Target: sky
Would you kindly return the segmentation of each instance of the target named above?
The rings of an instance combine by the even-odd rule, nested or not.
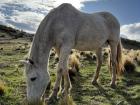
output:
[[[134,40],[140,41],[140,0],[0,0],[0,24],[6,25],[15,28],[28,32],[33,33],[35,33],[41,21],[47,14],[51,9],[56,7],[63,3],[70,3],[75,7],[81,11],[85,12],[92,13],[99,11],[106,11],[110,12],[117,17],[121,25],[121,35],[122,37]]]

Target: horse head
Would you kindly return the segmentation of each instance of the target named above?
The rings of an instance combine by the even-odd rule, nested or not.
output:
[[[30,59],[25,59],[27,60],[22,60],[23,63],[24,61],[25,67],[25,72],[27,87],[27,100],[29,105],[39,105],[42,101],[42,97],[46,89],[49,84],[50,80],[50,76],[47,70],[43,70],[47,68],[46,66],[37,64],[37,63]]]

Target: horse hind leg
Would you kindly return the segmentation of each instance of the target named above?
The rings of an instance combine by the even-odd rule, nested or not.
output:
[[[110,84],[112,88],[115,88],[116,86],[116,82],[115,84],[116,80],[116,72],[117,68],[116,65],[117,51],[117,43],[116,42],[112,42],[111,44],[110,42],[111,53],[111,57],[110,55],[111,59],[112,73],[111,71],[112,75],[111,79],[112,77],[111,82]]]
[[[96,51],[97,59],[97,66],[95,74],[93,78],[92,83],[93,85],[97,84],[97,80],[99,76],[100,68],[101,70],[102,60],[102,48],[100,48]]]

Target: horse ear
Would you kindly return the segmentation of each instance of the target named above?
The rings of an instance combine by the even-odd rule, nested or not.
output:
[[[29,61],[25,60],[19,60],[20,63],[25,64],[29,64]]]

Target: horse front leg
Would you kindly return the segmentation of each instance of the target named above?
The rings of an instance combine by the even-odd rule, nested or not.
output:
[[[61,68],[58,66],[56,79],[54,87],[52,93],[47,101],[48,101],[48,104],[53,103],[55,103],[58,99],[57,94],[59,90],[61,77],[62,77],[62,73],[63,73]]]
[[[60,56],[61,54],[60,58],[60,62],[63,74],[62,72],[62,81],[60,82],[62,82],[61,86],[63,86],[61,88],[63,89],[62,92],[64,95],[65,96],[67,96],[70,92],[71,86],[70,77],[69,79],[68,65],[69,64],[68,61],[69,56],[71,49],[71,48],[66,46],[62,48],[61,51],[61,52]]]
[[[102,60],[102,48],[100,48],[96,51],[97,59],[97,66],[95,74],[93,78],[92,83],[93,85],[97,84],[97,80],[99,76],[100,68],[101,70]]]
[[[53,91],[49,99],[49,103],[51,103],[57,99],[57,94],[59,90],[61,79],[63,75],[64,79],[64,91],[63,89],[64,96],[67,96],[69,92],[69,90],[71,86],[71,85],[68,72],[68,66],[67,68],[68,64],[68,59],[71,49],[68,47],[67,46],[65,47],[62,46],[60,50],[59,61],[57,71],[57,75],[56,80]]]

